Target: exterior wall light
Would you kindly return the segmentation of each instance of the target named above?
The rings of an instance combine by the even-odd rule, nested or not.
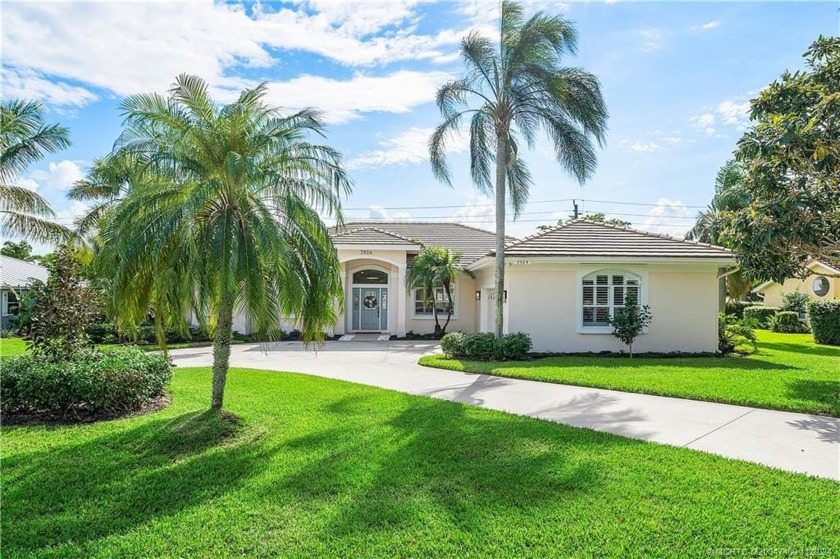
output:
[[[480,290],[476,290],[475,293],[475,301],[481,301],[481,292]]]
[[[506,303],[508,300],[508,294],[507,290],[504,290],[503,292],[504,302]]]

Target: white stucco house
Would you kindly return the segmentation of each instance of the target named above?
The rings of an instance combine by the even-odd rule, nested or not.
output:
[[[638,351],[716,352],[717,348],[717,318],[721,305],[720,278],[736,261],[726,248],[577,219],[524,239],[509,238],[506,249],[505,330],[530,333],[536,351],[577,352],[619,351],[624,348],[613,336],[605,318],[623,305],[627,293],[635,292],[640,302],[651,306],[654,322],[635,344]],[[476,276],[461,275],[456,282],[454,315],[447,331],[492,331],[494,323],[494,233],[454,223],[386,222],[355,222],[331,232],[339,256],[344,289],[344,307],[332,334],[375,332],[404,336],[407,332],[426,333],[434,330],[431,306],[424,303],[424,293],[406,288],[405,275],[414,257],[424,245],[440,245],[462,254],[462,264]],[[441,313],[447,305],[442,290],[434,295]]]
[[[18,312],[20,298],[31,286],[34,280],[46,282],[48,275],[48,269],[40,265],[8,256],[0,255],[0,328],[5,330],[8,326],[10,318]]]

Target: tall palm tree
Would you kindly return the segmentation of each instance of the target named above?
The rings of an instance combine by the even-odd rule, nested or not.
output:
[[[473,275],[470,271],[463,269],[461,265],[462,255],[444,247],[436,246],[425,246],[413,261],[406,277],[407,286],[411,289],[423,288],[425,296],[425,302],[432,305],[432,311],[435,323],[435,337],[439,338],[444,335],[451,320],[454,309],[454,303],[452,293],[452,288],[459,274]],[[447,299],[447,313],[446,322],[441,326],[439,321],[435,291],[438,287],[442,288]]]
[[[568,173],[582,183],[593,173],[596,166],[594,142],[601,146],[605,140],[607,112],[598,80],[595,76],[578,68],[563,67],[563,57],[576,52],[577,33],[573,25],[565,19],[539,12],[526,20],[522,6],[510,1],[502,1],[498,42],[473,31],[461,42],[461,55],[467,68],[463,77],[442,86],[437,93],[437,103],[443,118],[429,140],[430,160],[435,177],[451,185],[450,173],[446,160],[446,144],[468,116],[470,120],[470,150],[471,176],[478,188],[485,192],[495,191],[496,215],[496,256],[495,279],[497,294],[504,291],[505,213],[508,189],[515,217],[525,207],[533,180],[519,152],[522,141],[531,149],[534,145],[541,127],[553,143],[556,159]],[[503,330],[503,296],[496,298],[496,336],[501,337]]]
[[[47,125],[44,121],[44,107],[40,102],[25,100],[4,100],[0,106],[0,190],[0,230],[5,235],[15,235],[25,239],[43,242],[55,242],[69,234],[67,229],[50,220],[55,215],[47,201],[31,190],[16,184],[28,166],[42,159],[48,153],[55,153],[70,146],[68,129],[57,124]]]
[[[749,203],[749,198],[743,187],[744,171],[740,164],[734,160],[728,160],[719,170],[715,179],[715,193],[708,207],[704,210],[698,213],[695,224],[686,234],[686,239],[712,244],[726,246],[727,242],[724,234],[728,217],[731,213],[745,208]],[[741,300],[748,295],[754,284],[744,270],[739,269],[725,278],[725,286],[728,296],[734,300]]]
[[[133,177],[101,226],[103,245],[99,258],[114,272],[114,297],[118,301],[123,324],[133,324],[146,315],[152,300],[171,321],[185,321],[190,307],[198,318],[208,316],[213,338],[213,380],[211,410],[221,410],[230,354],[233,314],[237,309],[246,313],[255,331],[276,336],[280,314],[297,316],[305,341],[321,341],[323,330],[332,326],[336,318],[334,303],[342,292],[337,254],[321,215],[333,215],[341,222],[340,196],[349,192],[351,186],[343,168],[341,155],[329,147],[308,142],[308,137],[325,135],[319,114],[308,108],[287,116],[265,102],[266,85],[243,91],[233,103],[219,107],[210,97],[207,84],[196,76],[180,75],[167,96],[151,94],[128,97],[122,105],[126,126],[116,144],[116,157],[131,157],[143,171],[143,176]]]

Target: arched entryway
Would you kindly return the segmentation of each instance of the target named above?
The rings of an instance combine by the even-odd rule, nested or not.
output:
[[[367,267],[353,272],[351,278],[351,301],[350,316],[351,330],[358,332],[387,332],[389,327],[388,321],[390,300],[389,293],[389,272],[377,267]]]

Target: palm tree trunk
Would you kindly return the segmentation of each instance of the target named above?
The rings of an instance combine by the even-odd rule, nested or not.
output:
[[[440,334],[441,338],[446,332],[446,330],[451,320],[452,315],[454,306],[452,298],[451,289],[449,283],[445,283],[443,285],[447,298],[448,303],[447,316],[446,321],[441,329]]]
[[[507,159],[507,149],[506,134],[497,134],[495,199],[496,205],[496,245],[495,278],[496,293],[495,308],[495,334],[497,338],[503,337],[504,319],[503,315],[504,305],[504,296],[505,284],[504,280],[505,270],[505,207],[506,198],[505,187],[505,174]]]
[[[233,308],[233,299],[230,293],[222,293],[217,316],[216,332],[213,343],[213,371],[212,394],[211,411],[218,412],[222,410],[226,377],[229,367],[229,361],[231,349]]]

